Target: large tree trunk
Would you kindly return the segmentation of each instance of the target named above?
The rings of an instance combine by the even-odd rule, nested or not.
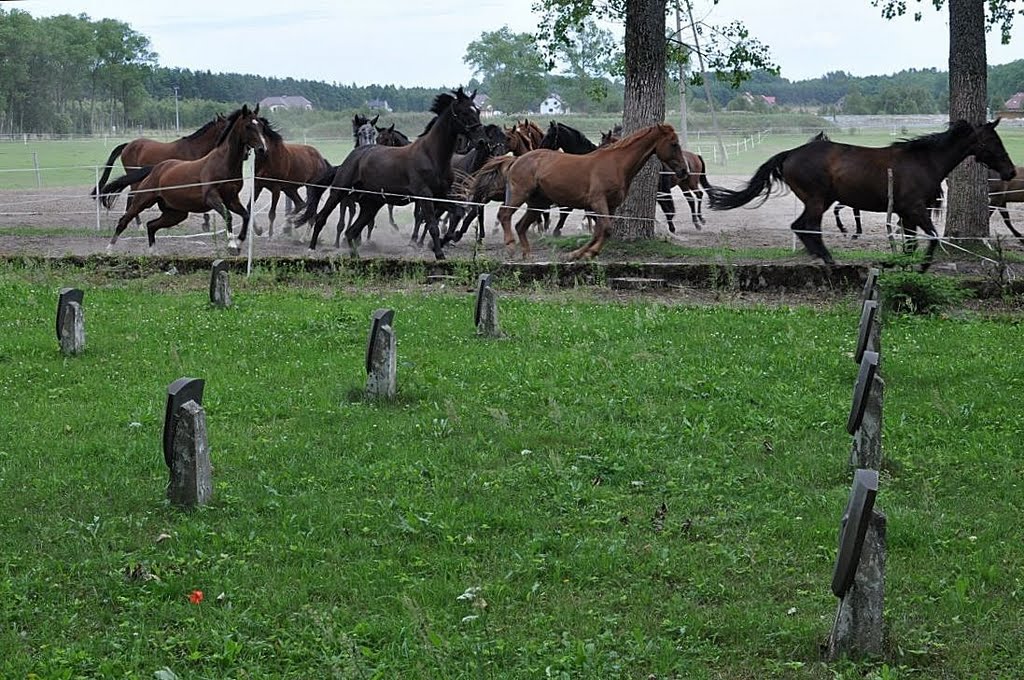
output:
[[[987,63],[985,39],[985,3],[975,0],[949,0],[949,22],[950,32],[949,63],[950,121],[964,119],[974,124],[985,123],[987,102]],[[948,205],[946,221],[946,235],[957,237],[988,237],[989,231],[988,193],[987,169],[972,158],[965,159],[949,176]]]
[[[665,77],[666,55],[665,32],[666,0],[629,0],[626,5],[625,50],[625,83],[623,133],[628,134],[644,127],[663,122],[665,113]],[[628,240],[653,237],[655,232],[655,216],[657,181],[660,162],[653,157],[635,177],[625,201],[617,212],[623,218],[615,220],[614,233],[616,237]]]

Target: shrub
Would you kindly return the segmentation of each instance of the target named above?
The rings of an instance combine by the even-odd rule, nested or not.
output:
[[[970,296],[970,291],[962,287],[955,279],[906,271],[890,272],[881,277],[880,282],[884,309],[897,313],[929,314],[958,304]]]

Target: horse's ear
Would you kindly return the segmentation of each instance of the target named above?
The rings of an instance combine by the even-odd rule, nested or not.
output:
[[[393,123],[389,126],[388,131],[389,132],[394,132],[395,128],[395,124]]]
[[[253,111],[253,116],[258,116],[260,109],[260,105],[258,102]]]
[[[378,114],[370,121],[369,121],[371,124],[375,126],[379,118],[379,114]]]
[[[477,89],[475,88],[469,98],[471,99],[469,100],[474,100],[476,95],[477,95]]]
[[[245,117],[249,116],[250,114],[247,104],[243,104],[241,111],[242,116]]]
[[[997,117],[990,125],[990,127],[994,129],[999,123],[1001,119],[1001,117]]]

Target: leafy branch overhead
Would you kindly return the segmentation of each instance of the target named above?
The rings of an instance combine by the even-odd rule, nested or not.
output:
[[[1017,9],[1017,0],[988,0],[986,4],[986,31],[998,26],[1000,31],[1001,43],[1005,45],[1010,43],[1013,23],[1016,15],[1024,15],[1024,8]],[[872,0],[872,5],[881,9],[883,18],[890,19],[908,14],[909,0]],[[913,13],[915,21],[920,21],[922,17],[921,7],[924,0],[913,0],[916,8]],[[946,5],[946,0],[929,0],[936,10],[940,10]]]
[[[668,65],[683,65],[689,74],[688,83],[699,86],[704,81],[697,56],[703,57],[705,71],[714,74],[715,78],[735,88],[750,78],[752,73],[759,70],[778,76],[779,68],[771,60],[769,48],[751,35],[744,23],[736,21],[723,25],[715,25],[701,19],[689,20],[693,6],[689,0],[680,0],[678,4],[668,3],[668,14],[672,15],[678,10],[686,20],[681,31],[666,30]],[[533,4],[533,11],[541,16],[537,39],[546,57],[551,60],[575,42],[587,23],[596,20],[624,22],[626,6],[625,0],[539,0]]]

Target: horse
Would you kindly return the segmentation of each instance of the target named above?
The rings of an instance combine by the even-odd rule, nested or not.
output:
[[[109,211],[118,192],[113,192],[107,183],[115,161],[119,156],[125,172],[161,162],[168,159],[194,160],[200,158],[214,148],[226,125],[226,118],[218,113],[214,118],[189,135],[170,142],[163,142],[143,137],[116,146],[109,155],[97,185],[90,193],[94,198],[98,196],[102,205]],[[204,217],[204,229],[209,229],[209,217],[207,213]],[[141,220],[137,218],[137,223],[141,225]]]
[[[663,166],[659,175],[659,183],[657,201],[661,207],[666,219],[669,232],[675,233],[675,227],[673,221],[675,214],[675,205],[671,194],[673,187],[679,186],[690,209],[692,222],[695,229],[700,230],[705,221],[702,211],[702,204],[704,193],[701,188],[707,189],[711,186],[706,174],[706,164],[701,155],[684,149],[683,154],[688,172],[686,177],[681,179],[673,175],[668,168]]]
[[[223,217],[231,234],[231,212],[243,217],[238,241],[246,240],[250,214],[238,199],[243,186],[242,164],[250,148],[258,153],[267,151],[266,137],[257,106],[251,110],[244,105],[226,118],[226,125],[213,149],[201,158],[194,160],[168,160],[132,171],[110,184],[117,193],[130,184],[135,187],[132,191],[133,200],[119,220],[106,250],[111,251],[119,236],[131,220],[148,207],[157,205],[162,214],[146,224],[150,251],[155,247],[155,232],[159,229],[176,225],[186,219],[190,212],[203,213],[214,209]],[[230,249],[237,248],[231,235]]]
[[[477,243],[482,242],[485,235],[483,220],[483,212],[484,204],[494,201],[502,202],[504,198],[508,167],[519,157],[515,156],[500,155],[491,158],[472,175],[464,178],[456,186],[453,192],[461,200],[468,202],[470,206],[459,230],[453,234],[447,232],[441,245],[460,241],[475,217],[478,222],[478,230]]]
[[[257,200],[264,187],[270,191],[271,199],[268,215],[269,224],[268,237],[273,238],[273,228],[276,217],[276,209],[281,191],[292,203],[291,213],[299,212],[304,208],[305,202],[298,193],[298,187],[313,180],[331,165],[316,148],[304,144],[286,143],[280,133],[268,119],[261,117],[260,122],[266,137],[267,149],[256,153],[253,203]]]
[[[461,203],[461,193],[453,188],[461,185],[467,178],[476,172],[492,157],[491,146],[486,139],[479,139],[469,151],[463,154],[454,153],[451,162],[451,169],[452,175],[449,185],[448,202],[440,204],[436,209],[436,213],[438,220],[444,215],[448,215],[448,225],[441,242],[442,248],[448,243],[454,239],[457,223],[467,215],[467,207]],[[416,209],[414,228],[411,241],[421,246],[426,235],[426,229],[419,235],[419,226],[425,222],[422,211]]]
[[[624,200],[634,176],[653,154],[681,177],[686,175],[686,167],[676,133],[670,124],[658,124],[641,129],[613,144],[584,155],[567,154],[547,149],[538,149],[516,159],[508,169],[504,204],[497,213],[504,232],[506,248],[515,249],[510,220],[513,214],[525,201],[528,209],[516,226],[524,258],[529,258],[530,248],[525,230],[540,217],[537,210],[556,205],[583,209],[595,214],[596,225],[590,242],[568,254],[570,260],[598,256],[610,230],[611,215]]]
[[[548,128],[540,142],[539,148],[543,148],[563,151],[567,153],[579,155],[590,153],[599,147],[577,129],[562,123],[551,121]],[[559,212],[559,219],[553,231],[553,236],[559,236],[566,221],[572,210],[571,208],[561,208]],[[548,227],[548,215],[544,213],[544,229]]]
[[[931,238],[920,270],[925,271],[930,265],[939,240],[927,206],[939,192],[943,178],[969,155],[996,172],[1004,182],[1015,177],[1015,169],[995,128],[999,122],[998,118],[993,122],[974,125],[964,120],[951,122],[947,130],[893,143],[887,147],[871,148],[815,139],[801,146],[778,153],[760,166],[743,189],[733,190],[713,186],[707,189],[712,210],[729,210],[745,205],[761,195],[766,201],[776,183],[787,185],[805,206],[791,226],[809,253],[830,265],[835,263],[821,236],[821,216],[835,201],[862,210],[886,212],[888,202],[887,168],[893,171],[893,209],[909,229],[921,229]]]
[[[477,91],[467,95],[461,86],[456,91],[437,95],[430,110],[438,116],[427,132],[410,145],[401,147],[369,146],[355,148],[336,171],[326,173],[316,180],[318,185],[331,184],[330,196],[318,213],[316,207],[323,190],[322,186],[313,187],[300,224],[315,220],[309,249],[315,249],[317,238],[331,212],[340,200],[355,193],[360,209],[356,222],[346,229],[345,236],[353,256],[357,256],[356,240],[384,204],[406,205],[415,197],[446,198],[449,190],[452,151],[459,132],[478,138],[481,133],[479,111],[473,102]],[[444,259],[433,201],[422,200],[422,207],[432,239],[435,258]]]
[[[534,148],[528,135],[519,129],[518,126],[503,129],[506,136],[508,150],[515,156],[521,156]]]
[[[527,119],[520,123],[517,123],[517,128],[529,141],[532,149],[541,148],[541,142],[544,136],[543,130],[535,123]]]
[[[396,147],[410,145],[411,141],[405,134],[400,131],[395,129],[395,125],[391,124],[388,128],[377,127],[377,145]],[[393,230],[398,231],[399,227],[395,221],[393,215],[394,205],[388,203],[387,208],[389,223]],[[371,224],[367,230],[367,234],[368,240],[372,234],[373,225]],[[353,223],[350,221],[349,226]]]
[[[1006,207],[1007,202],[1024,202],[1024,166],[1015,166],[1016,177],[1009,180],[1002,179],[995,173],[990,170],[989,179],[990,213],[993,214],[998,210],[1002,217],[1006,226],[1016,238],[1024,240],[1020,232],[1015,229],[1010,220],[1009,212]]]
[[[352,121],[354,147],[376,144],[380,134],[376,124],[379,118],[379,113],[372,120],[360,114],[354,114]],[[341,206],[338,225],[338,232],[340,233],[345,222],[346,210],[349,215],[348,224],[352,223],[356,216],[356,206],[353,200],[345,200]],[[392,219],[392,227],[397,228]]]

